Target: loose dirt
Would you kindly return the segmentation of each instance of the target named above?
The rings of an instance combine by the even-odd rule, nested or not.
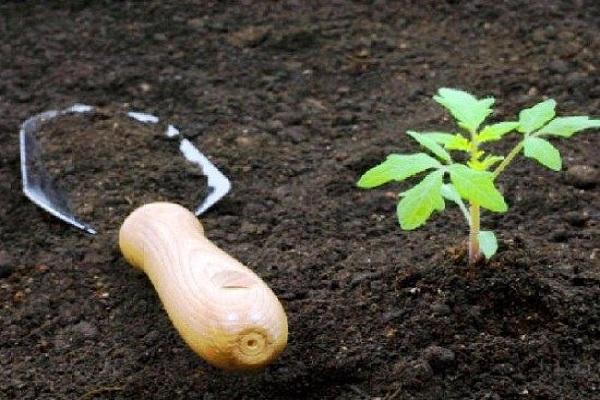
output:
[[[589,132],[555,143],[563,154],[564,170],[556,174],[522,158],[498,181],[510,207],[508,214],[485,214],[482,223],[500,235],[498,258],[474,271],[465,269],[464,242],[467,232],[458,210],[451,208],[417,231],[402,232],[395,219],[395,196],[406,187],[393,184],[370,192],[356,189],[357,177],[390,153],[414,152],[418,146],[403,134],[406,130],[453,129],[449,116],[430,100],[439,87],[454,87],[498,99],[493,121],[513,118],[518,110],[549,97],[557,99],[559,115],[600,115],[600,4],[596,1],[367,1],[357,2],[243,1],[120,2],[107,1],[3,1],[0,8],[0,399],[594,399],[600,395],[600,183],[598,179],[600,132]],[[46,127],[49,141],[78,131],[86,140],[70,137],[59,147],[48,146],[47,161],[91,222],[113,221],[93,237],[60,222],[32,204],[21,193],[18,138],[19,124],[30,115],[76,103],[90,104],[108,110],[135,110],[153,114],[179,128],[233,180],[233,192],[202,218],[208,237],[258,273],[280,297],[289,316],[289,345],[279,360],[258,375],[227,375],[205,364],[177,336],[147,278],[126,264],[115,245],[118,221],[141,201],[167,198],[190,207],[196,200],[189,171],[175,166],[178,151],[152,131],[135,145],[126,141],[132,127],[108,114],[92,121],[92,130],[78,129],[90,120]],[[86,168],[68,167],[76,155]],[[508,150],[510,140],[496,150]]]

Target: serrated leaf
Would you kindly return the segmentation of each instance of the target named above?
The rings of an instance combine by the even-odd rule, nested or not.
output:
[[[441,192],[441,188],[443,183],[443,176],[444,172],[441,169],[430,173],[418,184],[409,190],[401,194],[402,198],[397,207],[397,216],[402,229],[407,230],[413,230],[424,224],[431,214],[436,210],[440,211],[444,209],[445,205]]]
[[[421,135],[426,136],[426,137],[431,139],[437,143],[443,146],[444,146],[450,141],[454,138],[454,134],[443,132],[422,132]]]
[[[440,162],[426,153],[411,154],[413,155],[392,154],[387,157],[385,161],[365,172],[361,177],[357,183],[358,187],[366,189],[376,187],[391,181],[403,181],[409,177],[428,169],[437,168],[441,167]]]
[[[433,99],[450,111],[451,114],[457,119],[459,126],[470,132],[476,132],[480,125],[492,111],[491,107],[494,103],[494,98],[479,99],[464,91],[447,88],[441,88]]]
[[[547,135],[558,136],[567,138],[580,131],[593,128],[600,128],[600,120],[596,119],[591,119],[587,116],[571,116],[569,117],[559,117],[555,118],[537,132],[536,135]]]
[[[551,143],[544,139],[537,137],[526,136],[524,140],[524,154],[526,157],[534,159],[546,167],[556,171],[560,170],[562,166],[562,160],[559,151]]]
[[[494,177],[493,173],[486,171],[478,171],[470,168],[462,164],[453,164],[448,167],[451,181],[462,198],[478,204],[482,207],[497,212],[505,212],[507,208],[504,198],[494,185]]]
[[[485,126],[477,136],[476,138],[478,142],[482,143],[487,142],[500,140],[504,135],[514,130],[519,126],[519,122],[502,122],[494,124]]]
[[[446,162],[452,162],[451,157],[449,153],[439,144],[434,140],[426,135],[413,131],[408,131],[407,134],[417,141],[421,145],[429,150],[435,155],[442,160]]]
[[[483,253],[486,259],[489,259],[497,252],[498,246],[497,240],[495,234],[491,231],[480,231],[478,234],[479,243],[481,252]]]
[[[467,163],[470,168],[481,171],[485,171],[488,170],[495,164],[502,161],[505,158],[501,156],[488,155],[484,160],[472,160]]]
[[[452,140],[448,142],[445,146],[446,149],[451,150],[458,150],[468,152],[471,150],[471,143],[467,138],[460,134],[457,134],[453,136]]]
[[[543,126],[555,116],[556,101],[549,99],[539,103],[529,108],[522,110],[519,115],[519,122],[518,131],[522,133],[531,133]]]

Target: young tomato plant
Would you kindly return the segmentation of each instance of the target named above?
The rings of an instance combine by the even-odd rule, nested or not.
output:
[[[582,116],[557,117],[555,113],[556,101],[549,99],[521,111],[517,121],[500,122],[482,126],[487,117],[492,113],[495,100],[491,97],[479,99],[464,91],[442,87],[433,99],[449,111],[456,121],[461,132],[453,133],[435,131],[429,132],[410,131],[406,133],[430,153],[392,154],[383,162],[364,173],[357,184],[361,188],[373,188],[392,181],[403,181],[415,175],[427,172],[423,179],[401,194],[397,209],[397,216],[402,230],[413,230],[424,224],[434,211],[444,211],[446,200],[456,203],[464,216],[469,227],[469,265],[479,263],[483,254],[488,259],[495,254],[498,246],[496,236],[492,231],[480,229],[480,213],[482,208],[495,212],[506,212],[508,207],[503,196],[495,185],[496,179],[522,150],[526,157],[535,160],[551,170],[559,171],[562,166],[561,154],[547,139],[553,137],[567,138],[585,129],[600,128],[600,120]],[[510,133],[517,133],[521,137],[513,149],[505,156],[493,154],[484,150],[481,145],[503,139]],[[464,162],[454,161],[451,152],[463,152],[466,156]]]

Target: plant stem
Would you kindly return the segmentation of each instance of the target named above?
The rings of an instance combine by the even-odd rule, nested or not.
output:
[[[469,236],[469,243],[468,247],[469,251],[468,260],[468,266],[475,266],[481,258],[480,244],[479,242],[480,220],[480,205],[475,202],[469,202],[469,225],[470,229]],[[477,160],[479,149],[479,143],[477,140],[477,133],[475,131],[471,132],[471,147],[470,154],[472,162]]]
[[[524,139],[517,144],[494,170],[493,172],[494,178],[497,178],[506,168],[512,161],[520,152],[524,146]]]
[[[480,208],[479,204],[475,203],[470,203],[470,218],[469,247],[468,263],[471,267],[478,263],[481,258],[481,254],[479,241],[480,221]]]

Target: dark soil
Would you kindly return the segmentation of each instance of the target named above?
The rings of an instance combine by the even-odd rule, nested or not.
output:
[[[354,185],[360,174],[392,152],[410,152],[418,149],[403,131],[451,127],[448,115],[430,100],[440,86],[454,87],[497,98],[496,120],[513,118],[519,109],[551,96],[559,103],[559,115],[600,115],[600,3],[595,0],[561,1],[395,1],[133,2],[83,1],[3,1],[0,7],[0,399],[594,399],[600,397],[600,134],[592,131],[554,142],[563,154],[564,172],[554,173],[521,158],[498,180],[511,209],[506,214],[484,215],[483,225],[498,232],[501,244],[497,259],[473,271],[465,269],[464,242],[467,233],[459,212],[451,207],[417,231],[402,232],[395,221],[395,194],[406,188],[400,184],[363,192]],[[284,354],[263,372],[253,375],[228,375],[204,363],[178,337],[147,278],[126,264],[116,246],[116,226],[108,226],[93,237],[62,223],[28,201],[21,193],[18,138],[19,124],[32,114],[80,102],[115,109],[145,111],[175,124],[230,177],[235,188],[201,219],[210,238],[259,274],[279,296],[289,316],[290,341]],[[62,154],[48,150],[48,162],[67,163],[89,145],[95,154],[60,175],[63,185],[85,194],[91,223],[100,225],[134,209],[136,202],[127,200],[133,184],[141,202],[167,198],[191,207],[199,194],[189,188],[187,172],[168,170],[174,158],[166,139],[135,148],[137,162],[157,166],[143,171],[128,154],[133,149],[108,125],[86,143],[65,139]],[[110,168],[122,169],[124,181],[108,191],[93,182],[111,182]],[[69,133],[67,122],[55,135]]]
[[[128,116],[126,110],[115,108],[102,108],[80,113],[72,113],[51,119],[40,124],[35,133],[37,144],[41,150],[43,165],[54,178],[62,190],[67,192],[72,212],[82,220],[109,235],[116,235],[122,222],[132,210],[148,202],[157,201],[172,201],[194,210],[207,194],[207,182],[200,167],[188,162],[178,148],[182,134],[169,138],[166,133],[168,128],[167,122],[159,121],[155,123],[140,121]]]

